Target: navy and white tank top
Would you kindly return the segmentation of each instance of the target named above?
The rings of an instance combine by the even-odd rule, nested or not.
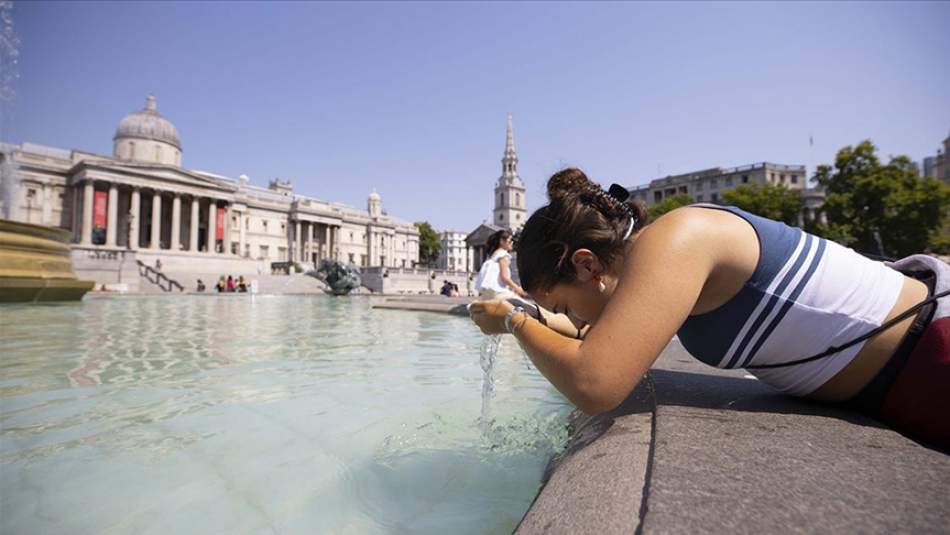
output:
[[[747,221],[756,232],[760,248],[759,259],[753,274],[736,295],[723,305],[707,313],[689,316],[677,333],[682,344],[693,356],[710,365],[722,368],[741,368],[752,365],[775,364],[806,358],[853,339],[881,325],[898,299],[903,283],[903,275],[879,262],[873,261],[837,243],[814,236],[799,229],[728,206],[694,205],[700,207],[727,211]],[[863,342],[824,358],[794,366],[748,370],[761,380],[782,391],[801,396],[812,393],[845,367],[864,346]]]

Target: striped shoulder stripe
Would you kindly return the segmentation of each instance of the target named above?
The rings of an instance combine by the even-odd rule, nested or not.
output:
[[[787,312],[795,302],[813,276],[819,265],[823,257],[826,245],[826,240],[819,238],[815,238],[817,245],[816,250],[809,263],[807,270],[795,286],[794,290],[787,296],[786,300],[776,314],[771,320],[766,328],[741,365],[743,367],[750,364],[760,348],[784,318]]]
[[[734,339],[732,344],[719,363],[719,367],[731,368],[735,367],[740,358],[765,319],[774,306],[780,294],[790,283],[804,261],[809,249],[811,236],[803,232],[799,232],[798,241],[792,253],[764,291],[762,296],[755,308],[747,318],[742,328]]]

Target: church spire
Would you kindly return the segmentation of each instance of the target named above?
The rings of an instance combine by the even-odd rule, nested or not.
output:
[[[516,179],[520,182],[517,170],[518,158],[514,148],[513,137],[512,114],[508,112],[507,117],[506,146],[504,155],[502,159],[503,168],[502,181],[511,181]]]

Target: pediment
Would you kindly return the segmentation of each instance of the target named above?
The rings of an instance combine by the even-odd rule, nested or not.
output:
[[[503,229],[483,222],[478,227],[466,236],[465,241],[470,246],[481,246],[485,244],[490,236],[496,232]]]
[[[176,185],[208,189],[215,189],[228,192],[235,192],[237,187],[224,181],[188,171],[184,169],[165,165],[110,162],[82,161],[71,170],[70,174],[74,174],[84,168],[139,180],[143,179],[152,182],[163,182]]]

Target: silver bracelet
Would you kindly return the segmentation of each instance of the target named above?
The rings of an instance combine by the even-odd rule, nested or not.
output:
[[[518,313],[526,313],[525,309],[520,306],[515,306],[507,313],[504,319],[504,324],[506,332],[513,334],[511,323],[513,316]]]

